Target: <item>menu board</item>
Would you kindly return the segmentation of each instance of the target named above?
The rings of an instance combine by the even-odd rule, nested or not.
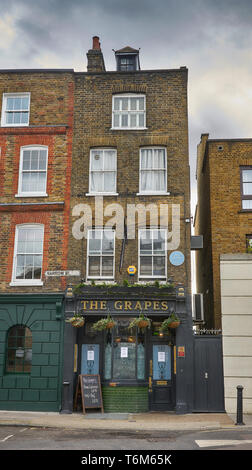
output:
[[[82,400],[83,414],[86,408],[101,408],[104,413],[103,407],[103,403],[101,389],[100,379],[100,375],[79,375],[77,388],[76,393],[76,400],[77,402],[78,393],[81,393]]]

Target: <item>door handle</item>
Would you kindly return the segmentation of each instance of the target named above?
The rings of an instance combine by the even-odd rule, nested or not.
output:
[[[208,372],[205,372],[205,379],[208,379]]]

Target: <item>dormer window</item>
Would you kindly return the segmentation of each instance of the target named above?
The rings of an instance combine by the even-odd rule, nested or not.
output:
[[[139,50],[134,49],[130,47],[126,47],[120,50],[116,51],[115,52],[116,59],[117,65],[117,71],[127,72],[130,71],[136,71],[140,69],[139,56]]]

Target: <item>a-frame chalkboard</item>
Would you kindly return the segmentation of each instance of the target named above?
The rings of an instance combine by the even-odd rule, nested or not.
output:
[[[75,402],[75,410],[77,406],[78,395],[81,395],[83,412],[84,414],[86,408],[101,408],[102,412],[104,412],[103,405],[102,394],[101,390],[100,375],[94,375],[88,374],[90,375],[79,375],[78,380],[76,391]]]

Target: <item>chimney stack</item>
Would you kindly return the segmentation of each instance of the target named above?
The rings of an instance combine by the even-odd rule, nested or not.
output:
[[[87,54],[88,63],[87,66],[87,71],[90,72],[102,72],[106,71],[103,56],[100,45],[99,37],[98,36],[94,36],[93,38],[93,42],[92,49],[89,50]]]

